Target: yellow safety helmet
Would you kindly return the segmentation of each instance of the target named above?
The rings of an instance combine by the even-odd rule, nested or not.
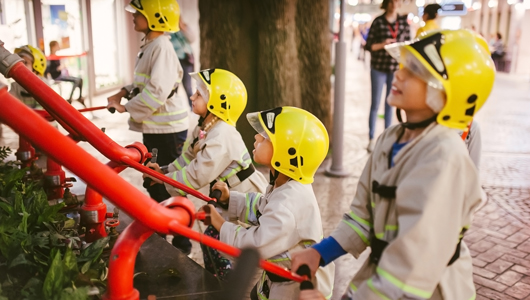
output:
[[[220,69],[206,69],[189,75],[197,81],[197,88],[207,103],[207,108],[210,112],[234,127],[237,121],[245,109],[247,102],[247,92],[244,83],[234,74],[226,70]]]
[[[39,75],[44,76],[45,70],[46,70],[47,62],[45,55],[38,49],[30,45],[25,45],[15,49],[14,52],[15,54],[26,53],[31,56],[32,56],[33,60],[33,70],[37,72]]]
[[[483,105],[489,96],[493,86],[495,75],[495,67],[483,38],[468,30],[443,30],[430,32],[411,42],[397,43],[384,47],[394,58],[420,78],[426,81],[429,87],[444,91],[446,96],[446,103],[438,114],[437,121],[441,125],[462,130],[466,128],[475,114]]]
[[[327,154],[329,146],[329,137],[326,129],[321,121],[316,117],[310,113],[302,109],[294,107],[285,106],[269,110],[247,114],[247,118],[252,127],[259,133],[271,141],[273,148],[273,153],[271,165],[275,170],[291,178],[304,184],[309,184],[313,182],[316,171],[325,158]]]
[[[179,27],[180,9],[176,0],[132,0],[126,8],[126,10],[133,13],[136,11],[140,12],[147,20],[150,31],[169,32],[177,32],[181,29]]]

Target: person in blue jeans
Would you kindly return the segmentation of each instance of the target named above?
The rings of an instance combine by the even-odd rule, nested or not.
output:
[[[401,6],[401,0],[384,0],[380,7],[386,11],[374,20],[370,28],[366,42],[365,49],[371,53],[371,105],[369,119],[369,143],[367,149],[371,153],[375,145],[374,132],[375,134],[376,121],[383,87],[386,83],[385,106],[385,129],[391,125],[392,117],[392,109],[386,101],[390,91],[394,72],[398,70],[399,66],[398,62],[394,59],[384,50],[384,46],[388,44],[410,40],[410,29],[406,14],[402,16],[398,15],[398,10]]]

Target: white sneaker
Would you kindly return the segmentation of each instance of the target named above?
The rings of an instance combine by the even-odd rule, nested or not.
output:
[[[367,150],[369,153],[373,152],[375,146],[375,142],[377,142],[373,139],[370,139],[369,142],[367,149]]]

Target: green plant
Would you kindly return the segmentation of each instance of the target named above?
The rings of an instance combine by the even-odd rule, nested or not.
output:
[[[15,162],[4,162],[11,150],[6,147],[0,147],[0,300],[9,299],[42,299],[51,300],[74,299],[89,299],[89,294],[100,294],[105,287],[104,281],[108,270],[105,261],[101,259],[101,255],[108,242],[108,238],[101,239],[82,249],[79,234],[73,220],[66,217],[59,211],[64,207],[63,203],[50,206],[40,181],[36,181],[30,176],[26,176],[28,169],[19,169]]]

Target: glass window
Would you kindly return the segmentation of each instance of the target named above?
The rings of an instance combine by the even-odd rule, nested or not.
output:
[[[10,51],[12,51],[17,47],[28,44],[29,42],[27,26],[26,14],[24,5],[24,1],[16,0],[0,0],[0,9],[1,13],[0,24],[0,35],[1,39],[5,44],[5,48]]]
[[[92,22],[92,26],[93,48],[96,90],[117,85],[119,84],[118,61],[118,42],[116,28],[116,14],[115,7],[116,5],[114,0],[91,0]]]

